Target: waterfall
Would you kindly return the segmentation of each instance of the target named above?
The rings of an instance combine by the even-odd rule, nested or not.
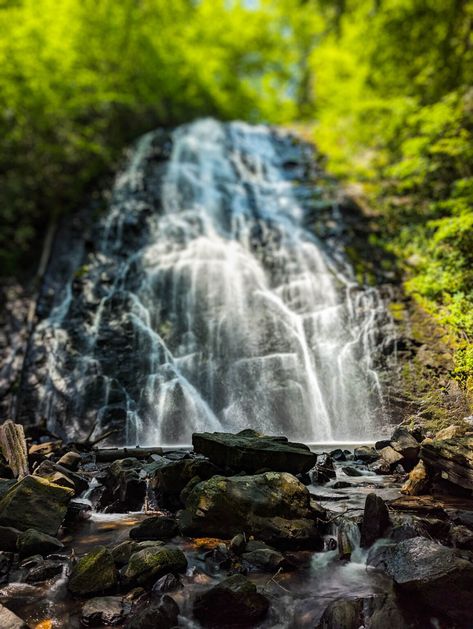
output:
[[[238,122],[223,124],[207,118],[175,129],[166,145],[160,133],[149,133],[141,139],[126,168],[117,178],[108,211],[95,232],[94,250],[64,290],[63,299],[39,325],[35,336],[48,346],[44,381],[41,385],[40,407],[53,430],[76,434],[97,421],[97,430],[116,427],[117,442],[146,445],[190,444],[192,431],[239,430],[250,427],[269,434],[283,434],[309,443],[369,439],[381,434],[386,422],[382,388],[376,365],[381,327],[389,317],[377,289],[359,286],[340,245],[326,242],[307,227],[307,211],[321,195],[315,179],[307,176],[307,147],[286,132]],[[331,219],[339,228],[340,216],[334,202]]]

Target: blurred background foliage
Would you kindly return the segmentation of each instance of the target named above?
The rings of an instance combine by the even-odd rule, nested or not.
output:
[[[86,204],[96,186],[115,168],[125,146],[138,135],[157,126],[169,126],[201,116],[303,125],[329,159],[329,169],[341,179],[361,184],[382,225],[381,245],[396,254],[410,293],[451,330],[457,344],[457,376],[473,385],[473,182],[473,74],[473,0],[143,0],[0,0],[0,262],[2,275],[18,275],[34,267],[48,223]]]

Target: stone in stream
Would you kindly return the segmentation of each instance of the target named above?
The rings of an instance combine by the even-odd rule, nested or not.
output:
[[[111,553],[115,564],[119,567],[125,566],[129,561],[132,554],[149,547],[156,547],[164,544],[164,542],[156,541],[158,540],[142,541],[126,540],[111,548]]]
[[[178,534],[178,527],[175,518],[167,516],[155,516],[141,521],[139,525],[131,529],[129,535],[131,539],[138,540],[161,540],[173,538]]]
[[[0,627],[7,629],[29,629],[28,624],[2,604],[0,604]]]
[[[153,598],[140,606],[136,609],[133,609],[124,626],[127,629],[172,629],[178,626],[178,622],[179,608],[175,601],[168,595],[164,595],[159,598]]]
[[[181,459],[176,461],[168,462],[163,466],[156,470],[151,480],[151,487],[158,494],[160,503],[168,507],[181,506],[181,493],[193,479],[206,480],[223,472],[206,458],[196,458]]]
[[[268,472],[260,475],[227,477],[217,476],[200,483],[193,489],[188,498],[185,509],[178,514],[178,522],[183,535],[215,537],[228,540],[239,533],[245,533],[279,548],[309,548],[317,550],[323,547],[322,539],[317,529],[314,512],[310,509],[310,495],[306,487],[292,475],[287,473]]]
[[[471,554],[445,547],[431,540],[421,537],[417,537],[384,548],[383,552],[377,554],[372,564],[379,568],[383,568],[393,579],[400,592],[437,612],[442,613],[462,626],[471,626],[472,610],[471,606],[473,586],[473,564]]]
[[[40,583],[54,578],[59,576],[63,573],[65,565],[64,561],[50,559],[46,559],[39,562],[29,570],[25,577],[25,581],[28,583]]]
[[[370,493],[366,498],[363,519],[361,525],[361,546],[366,548],[370,546],[378,539],[382,536],[390,524],[389,512],[382,498],[378,496],[374,493]]]
[[[246,563],[260,571],[264,572],[268,572],[272,574],[276,573],[280,569],[286,569],[291,567],[291,564],[287,561],[282,553],[270,547],[262,547],[248,552],[244,552],[241,557]]]
[[[34,528],[52,536],[56,535],[64,519],[67,509],[67,504],[74,494],[73,490],[54,484],[42,478],[34,476],[27,476],[16,483],[3,497],[0,501],[0,525],[13,527],[22,530]]]
[[[343,473],[351,477],[358,477],[363,476],[363,471],[362,471],[355,467],[351,466],[343,466],[342,469]]]
[[[123,602],[121,597],[113,596],[92,598],[85,603],[82,609],[81,618],[82,623],[92,627],[97,626],[101,627],[104,625],[108,626],[118,624],[123,620],[124,610]]]
[[[123,572],[123,579],[126,584],[141,585],[145,585],[168,573],[180,573],[185,572],[187,565],[187,561],[185,556],[179,549],[165,548],[158,546],[143,549],[132,554],[126,568]]]
[[[317,456],[304,444],[289,442],[286,437],[273,437],[262,435],[253,430],[244,430],[237,434],[227,433],[193,433],[192,440],[195,452],[205,455],[216,465],[222,468],[230,468],[237,471],[243,471],[251,473],[264,469],[281,472],[289,472],[293,474],[300,474],[308,471],[316,464]]]
[[[117,585],[118,581],[118,573],[113,560],[111,552],[104,546],[99,546],[79,559],[73,568],[69,579],[68,588],[72,594],[81,596],[86,595],[109,591]]]
[[[364,626],[368,629],[406,629],[411,626],[405,620],[393,596],[388,594],[385,595],[376,595],[364,598],[339,598],[328,605],[315,629],[359,629]]]
[[[222,627],[244,627],[253,626],[260,620],[266,616],[269,606],[268,598],[258,592],[256,586],[242,575],[233,575],[197,597],[194,603],[193,609],[195,618],[205,627],[217,628]]]
[[[168,573],[157,580],[154,584],[151,591],[152,595],[160,595],[165,593],[182,589],[184,586],[182,582],[179,577],[172,573]]]
[[[58,539],[35,529],[28,529],[21,533],[18,538],[18,548],[20,559],[39,554],[43,556],[62,550],[64,546]]]
[[[329,454],[325,454],[318,455],[316,465],[309,471],[310,479],[313,484],[324,484],[335,478],[336,474],[334,464],[332,459]]]
[[[389,445],[379,450],[379,455],[381,459],[388,467],[391,472],[403,459],[403,456],[393,448]]]

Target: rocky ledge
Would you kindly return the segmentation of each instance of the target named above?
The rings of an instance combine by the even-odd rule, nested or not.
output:
[[[248,430],[238,434],[202,433],[194,435],[194,451],[163,451],[157,448],[101,450],[89,443],[65,444],[40,429],[24,430],[9,423],[0,432],[2,448],[0,495],[0,626],[28,628],[116,626],[131,629],[185,626],[224,627],[307,627],[325,629],[391,626],[395,628],[440,627],[468,627],[471,619],[470,594],[473,584],[473,501],[467,480],[472,471],[471,438],[467,427],[429,436],[417,427],[398,426],[390,439],[350,451],[340,449],[317,454],[282,437],[268,437]],[[358,589],[321,586],[349,565],[360,568]],[[89,528],[103,519],[104,529]],[[315,578],[313,590],[303,590]]]

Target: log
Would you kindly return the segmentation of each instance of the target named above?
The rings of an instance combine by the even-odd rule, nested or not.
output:
[[[15,478],[21,479],[29,474],[26,439],[23,426],[19,424],[15,424],[12,420],[6,420],[0,428],[0,444],[2,452],[10,467]]]
[[[94,454],[97,462],[112,462],[116,460],[131,457],[140,459],[144,459],[154,454],[162,456],[165,453],[162,447],[119,447],[115,448],[91,449]]]

